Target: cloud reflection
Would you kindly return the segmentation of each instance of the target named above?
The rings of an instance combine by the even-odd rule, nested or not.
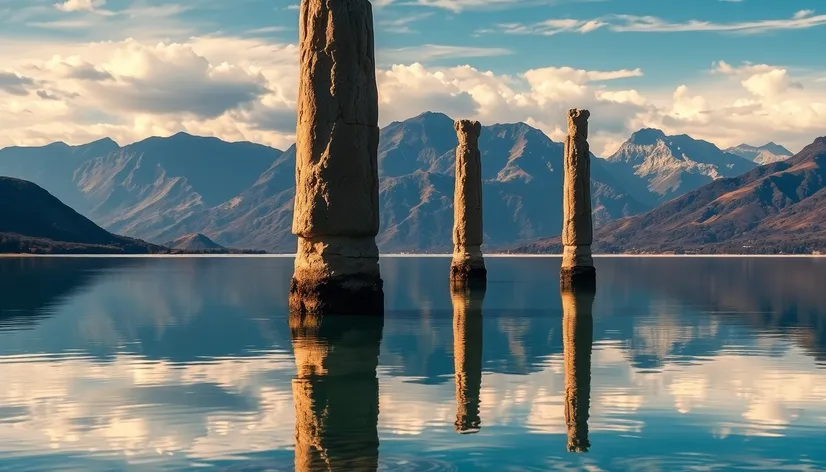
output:
[[[593,305],[592,345],[578,342],[584,305],[549,292],[548,259],[532,263],[492,258],[488,269],[506,282],[491,279],[481,314],[481,300],[452,295],[427,264],[409,258],[383,273],[412,274],[410,287],[388,277],[388,298],[412,304],[418,296],[429,309],[388,312],[379,331],[338,329],[300,332],[289,328],[286,312],[291,260],[224,260],[150,261],[133,265],[101,267],[90,271],[50,266],[48,271],[74,282],[56,298],[45,291],[26,295],[27,310],[43,315],[0,333],[0,467],[49,470],[67,464],[87,470],[116,469],[128,462],[148,469],[269,463],[278,470],[319,460],[320,451],[342,450],[324,460],[362,460],[408,470],[404,464],[486,464],[507,461],[530,470],[540,463],[576,468],[580,460],[548,446],[565,442],[570,431],[574,445],[599,444],[587,456],[588,465],[612,471],[629,465],[615,458],[620,450],[644,463],[665,466],[765,463],[783,467],[805,453],[815,465],[826,463],[816,439],[826,424],[826,374],[818,366],[822,321],[813,311],[822,306],[814,292],[794,292],[788,284],[768,284],[747,265],[715,269],[765,289],[749,298],[733,281],[724,291],[678,288],[659,280],[669,277],[658,266],[630,261],[603,262],[600,288]],[[590,370],[590,407],[565,412],[587,383],[580,373]],[[749,457],[703,455],[719,448],[718,441],[748,450]],[[672,270],[692,279],[694,261]],[[578,364],[585,346],[591,353],[589,370]],[[646,451],[632,447],[635,438],[646,440]],[[358,439],[337,450],[341,437]],[[478,434],[457,436],[455,427]],[[361,452],[347,456],[353,443]],[[355,413],[367,423],[350,421]],[[796,316],[783,307],[797,306]]]

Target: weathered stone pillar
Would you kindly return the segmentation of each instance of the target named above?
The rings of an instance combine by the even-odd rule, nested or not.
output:
[[[595,287],[596,279],[591,248],[593,237],[590,167],[590,152],[587,140],[589,111],[572,109],[568,113],[568,136],[566,140],[564,154],[563,224],[562,236],[563,254],[561,269],[561,287],[564,289],[576,286],[582,288]]]
[[[358,317],[353,319],[341,317],[292,317],[290,321],[292,342],[296,361],[297,375],[292,384],[296,423],[295,430],[295,471],[300,472],[313,472],[321,470],[343,470],[359,472],[374,472],[378,469],[379,441],[377,426],[379,409],[379,389],[377,369],[383,325],[383,317]]]
[[[563,319],[563,339],[565,372],[564,415],[568,432],[567,450],[571,452],[587,452],[590,447],[588,425],[590,401],[591,371],[591,358],[593,338],[593,324],[592,309],[594,298],[594,291],[562,291]]]
[[[455,123],[459,144],[456,150],[456,173],[454,204],[454,226],[453,233],[454,251],[451,269],[451,280],[454,284],[482,286],[486,283],[486,270],[481,248],[483,241],[482,181],[481,156],[478,145],[478,141],[481,131],[481,123],[473,121],[461,120]]]
[[[480,408],[480,396],[482,377],[483,332],[482,317],[482,307],[485,294],[484,290],[474,290],[452,287],[454,350],[454,360],[457,412],[454,426],[457,433],[462,434],[477,433],[481,428]]]
[[[298,102],[296,157],[296,189],[293,233],[299,237],[291,293],[299,294],[295,301],[316,302],[292,305],[292,309],[303,312],[344,314],[377,312],[384,302],[375,239],[379,229],[377,151],[379,138],[378,117],[378,97],[375,72],[372,7],[368,0],[302,0],[300,7],[300,80]]]

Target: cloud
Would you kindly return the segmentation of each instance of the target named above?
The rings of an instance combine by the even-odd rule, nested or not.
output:
[[[103,9],[106,2],[99,0],[71,0],[55,4],[55,8],[70,14],[55,16],[51,10],[44,11],[37,6],[15,11],[15,16],[20,17],[14,21],[6,21],[4,26],[14,26],[18,23],[25,27],[26,37],[60,37],[59,41],[65,42],[92,41],[120,41],[128,38],[143,40],[169,41],[169,38],[185,38],[194,34],[205,25],[197,18],[187,18],[185,22],[180,15],[194,7],[187,5],[169,3],[160,5],[137,1],[122,9]],[[4,11],[0,7],[0,21]]]
[[[4,94],[0,92],[0,146],[12,144],[43,144],[59,140],[78,144],[108,135],[124,145],[151,135],[168,135],[181,131],[236,140],[248,140],[285,148],[294,142],[296,94],[298,89],[297,45],[270,42],[262,38],[213,35],[175,43],[161,43],[133,40],[76,44],[10,44],[4,51],[9,72],[2,74]],[[609,154],[636,129],[652,126],[674,134],[686,133],[724,146],[770,139],[797,150],[826,129],[826,82],[817,82],[824,71],[812,72],[813,78],[798,77],[788,67],[766,64],[714,62],[713,73],[665,86],[642,86],[643,70],[634,67],[596,70],[560,66],[540,67],[506,73],[464,65],[454,58],[508,54],[510,50],[427,44],[421,48],[379,49],[380,125],[409,118],[424,111],[442,111],[453,117],[476,118],[486,123],[525,122],[539,128],[556,140],[564,139],[566,109],[576,107],[592,110],[592,147],[599,156]]]
[[[774,30],[802,29],[820,26],[826,24],[826,15],[811,16],[807,14],[803,16],[796,15],[790,19],[775,19],[725,23],[717,23],[709,21],[693,20],[682,23],[669,22],[656,17],[648,16],[619,15],[615,17],[619,22],[611,25],[611,30],[619,32],[686,32],[699,31],[757,33]]]
[[[654,16],[643,16],[620,14],[585,20],[581,19],[550,19],[534,23],[506,23],[498,24],[495,31],[507,34],[542,35],[552,35],[562,33],[585,33],[601,29],[607,29],[614,32],[661,33],[692,32],[721,32],[751,34],[777,30],[803,29],[826,25],[826,15],[814,15],[814,10],[802,10],[789,19],[776,19],[723,23],[701,20],[691,20],[684,22],[673,22]]]
[[[21,76],[13,72],[0,72],[0,92],[3,92],[14,95],[22,95],[20,96],[29,95],[28,87],[34,84],[34,80],[28,77]]]
[[[597,98],[601,100],[619,103],[629,103],[640,106],[646,105],[647,101],[638,91],[631,89],[633,90],[610,91],[603,91],[597,92]]]
[[[123,46],[115,51],[110,61],[103,65],[103,70],[115,79],[101,82],[92,81],[87,90],[115,108],[130,111],[165,114],[174,113],[189,113],[208,118],[216,117],[229,110],[267,94],[266,81],[263,76],[228,63],[211,64],[207,59],[199,55],[189,46],[181,44],[160,45],[148,47],[134,41],[127,41]]]
[[[507,34],[530,35],[538,35],[549,36],[561,33],[572,32],[586,33],[594,31],[607,25],[604,21],[600,20],[551,19],[532,24],[510,23],[497,24],[499,31]]]
[[[749,75],[771,71],[775,67],[765,64],[753,64],[749,62],[745,62],[740,66],[734,66],[722,60],[720,61],[716,61],[712,63],[713,68],[712,71],[715,72],[730,75],[740,76],[745,75]]]
[[[756,74],[743,81],[742,84],[746,89],[755,95],[765,97],[772,97],[777,96],[785,92],[791,88],[799,89],[803,88],[802,84],[791,80],[786,69],[776,69],[760,74]]]
[[[738,67],[733,66],[723,61],[713,62],[714,72],[718,72],[741,79],[741,85],[747,90],[755,95],[765,97],[776,97],[791,89],[804,89],[801,82],[792,80],[787,69],[765,64],[757,64],[745,63]]]
[[[411,23],[417,22],[432,16],[433,12],[426,12],[424,13],[399,17],[392,19],[384,19],[377,22],[382,31],[400,34],[407,34],[417,32],[410,27]]]
[[[796,12],[793,18],[796,19],[801,19],[806,18],[813,15],[814,14],[814,10],[801,10],[797,12]]]
[[[437,8],[451,11],[457,13],[468,10],[492,10],[522,8],[536,6],[547,6],[568,3],[584,3],[604,0],[374,0],[373,5],[380,8],[393,4],[405,5],[409,6],[412,5]]]
[[[499,56],[514,54],[511,50],[504,48],[471,47],[429,44],[424,44],[420,46],[378,50],[377,54],[379,63],[385,63],[389,61],[393,63],[404,62],[428,62],[436,60]]]
[[[94,11],[106,4],[106,0],[67,0],[64,2],[55,4],[55,7],[59,10],[66,12],[87,11]]]

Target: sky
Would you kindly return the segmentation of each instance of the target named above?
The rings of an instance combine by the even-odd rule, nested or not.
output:
[[[565,138],[565,110],[584,107],[591,111],[590,141],[593,153],[608,157],[634,131],[647,126],[710,141],[723,148],[743,143],[761,145],[773,140],[795,152],[826,132],[826,1],[816,0],[373,0],[381,126],[429,111],[444,112],[453,118],[479,119],[484,124],[525,122],[540,129],[557,142]],[[298,1],[285,0],[0,0],[0,145],[44,145],[58,140],[77,145],[109,136],[124,145],[152,136],[166,136],[182,131],[234,141],[253,141],[284,149],[294,143],[296,94],[298,86]]]

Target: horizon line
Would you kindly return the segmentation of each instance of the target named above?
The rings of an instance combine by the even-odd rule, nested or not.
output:
[[[5,253],[0,255],[0,259],[25,258],[159,258],[181,259],[190,258],[295,258],[296,254],[281,253],[267,254],[38,254],[16,253]],[[593,258],[603,258],[607,259],[614,258],[826,258],[826,254],[594,254]],[[484,258],[544,258],[548,259],[557,258],[562,258],[562,254],[533,254],[523,253],[505,254],[485,254]],[[452,258],[453,254],[418,254],[389,253],[380,254],[379,258]]]

